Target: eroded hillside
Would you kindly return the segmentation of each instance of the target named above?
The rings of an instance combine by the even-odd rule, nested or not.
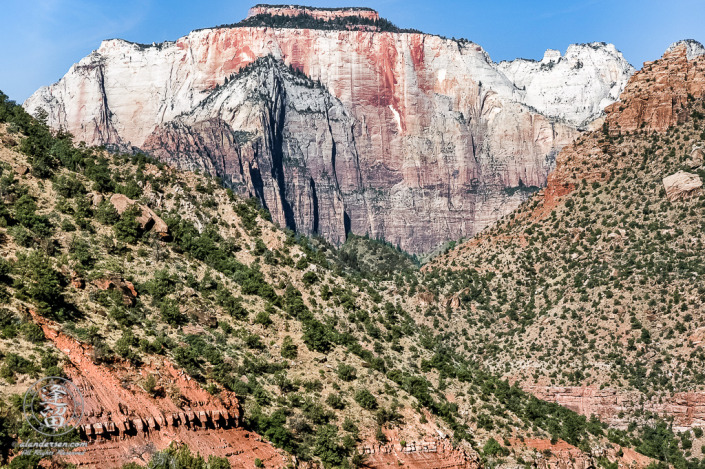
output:
[[[91,466],[102,453],[101,465],[144,464],[155,455],[173,458],[189,449],[231,464],[277,466],[372,467],[476,467],[491,464],[535,464],[540,467],[585,467],[599,463],[647,466],[651,459],[609,441],[606,425],[554,404],[538,400],[452,350],[445,332],[418,320],[425,308],[409,290],[419,288],[411,260],[385,245],[364,249],[352,244],[343,255],[325,244],[277,228],[256,202],[240,199],[214,179],[173,169],[140,155],[111,154],[71,142],[70,135],[53,132],[2,96],[0,100],[0,179],[2,334],[0,345],[3,408],[1,419],[5,462],[17,467],[37,464],[34,457],[12,454],[11,443],[35,438],[19,416],[20,394],[39,376],[64,374],[80,384],[89,408],[84,425],[73,437],[88,442],[87,455],[66,457],[70,463]],[[624,434],[622,444],[673,444],[675,436],[664,428],[656,435]],[[405,269],[366,272],[377,256]],[[682,457],[677,446],[656,459]],[[213,458],[209,467],[229,464]]]
[[[632,77],[619,101],[609,108],[604,128],[585,135],[562,151],[546,188],[495,227],[424,267],[427,292],[441,301],[450,320],[439,322],[449,342],[465,356],[482,361],[488,368],[544,398],[560,402],[586,415],[594,414],[624,430],[642,424],[655,414],[668,417],[682,434],[682,448],[695,457],[701,456],[704,393],[703,353],[705,288],[702,282],[705,209],[703,151],[705,144],[705,60],[682,44],[669,50],[659,61],[648,63]]]

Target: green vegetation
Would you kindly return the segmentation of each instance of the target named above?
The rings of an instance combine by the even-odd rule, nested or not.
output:
[[[405,29],[399,28],[384,18],[377,20],[356,16],[352,16],[340,17],[329,20],[319,19],[307,14],[303,14],[295,16],[275,15],[263,13],[245,19],[237,23],[233,24],[220,25],[216,28],[249,27],[264,27],[298,29],[341,30],[349,29],[359,27],[367,27],[379,32],[413,33],[420,33],[420,31],[413,29]]]
[[[239,397],[247,426],[275,445],[305,461],[317,461],[327,467],[349,467],[362,462],[355,448],[365,440],[386,441],[385,431],[417,420],[450,431],[455,444],[471,447],[486,458],[513,458],[504,439],[514,435],[564,440],[586,451],[609,441],[633,447],[681,469],[696,467],[687,452],[689,438],[676,435],[655,416],[644,415],[641,424],[621,433],[557,405],[538,400],[500,377],[509,358],[542,356],[543,364],[555,357],[603,354],[588,338],[593,323],[565,329],[567,336],[550,352],[534,341],[524,347],[518,339],[545,319],[566,321],[590,308],[610,315],[624,289],[605,273],[606,261],[572,262],[572,254],[584,255],[588,248],[581,240],[543,252],[537,248],[556,223],[563,238],[573,240],[567,223],[585,219],[584,242],[599,237],[584,205],[600,206],[601,188],[581,183],[566,221],[550,215],[542,226],[528,225],[521,232],[532,248],[513,251],[510,265],[489,248],[477,262],[445,271],[434,266],[420,273],[416,259],[385,243],[354,236],[339,250],[318,239],[309,239],[275,227],[256,200],[245,200],[219,187],[218,181],[194,174],[183,175],[141,155],[110,154],[71,144],[70,135],[54,134],[2,96],[0,122],[18,143],[12,162],[0,161],[0,240],[17,252],[16,260],[0,262],[0,295],[8,306],[0,311],[0,378],[7,382],[59,368],[59,359],[46,346],[40,328],[18,312],[25,306],[57,321],[65,333],[92,346],[95,363],[131,362],[136,365],[154,355],[165,355],[210,393],[233,392]],[[665,284],[662,299],[674,319],[689,313],[696,298],[665,288],[673,278],[685,279],[700,271],[686,248],[669,269],[663,256],[676,237],[660,234],[664,240],[650,253]],[[119,215],[108,201],[113,193],[123,193],[154,210],[169,226],[171,240],[163,240],[136,225],[136,207]],[[173,447],[153,457],[154,467],[218,467],[223,461],[191,455],[188,449]],[[635,346],[651,347],[664,338],[646,317],[636,315],[627,322]],[[119,289],[100,290],[91,282],[115,277],[135,284],[136,298]],[[8,420],[18,409],[8,405],[7,414],[0,413],[0,438],[17,441],[16,422]],[[590,371],[573,363],[565,365],[564,383],[584,381]],[[148,394],[161,392],[152,376],[139,381]],[[37,348],[27,354],[9,349],[13,339]],[[685,316],[672,326],[674,336],[690,330]],[[32,173],[20,176],[9,170],[28,162]],[[702,217],[701,205],[692,205],[684,217]],[[626,246],[613,251],[613,259],[629,259]],[[662,376],[638,371],[639,382]],[[588,287],[603,294],[594,306]],[[89,192],[104,199],[102,203],[87,203]],[[435,299],[429,304],[417,300],[420,292]],[[457,295],[460,310],[443,300]],[[545,260],[549,267],[544,273],[534,267]],[[680,209],[666,209],[676,220]],[[631,366],[610,356],[616,366]],[[72,286],[76,279],[83,280],[84,287]],[[689,358],[698,364],[702,353]]]

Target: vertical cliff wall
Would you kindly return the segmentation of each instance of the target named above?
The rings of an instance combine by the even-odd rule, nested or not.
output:
[[[531,67],[494,64],[479,45],[424,34],[383,30],[369,25],[334,30],[321,18],[321,28],[226,27],[196,31],[175,41],[149,46],[110,39],[76,65],[56,84],[40,89],[24,105],[31,112],[47,109],[51,126],[65,128],[87,143],[143,148],[172,163],[191,168],[200,166],[223,178],[241,193],[260,197],[277,222],[307,234],[318,233],[338,244],[349,231],[381,237],[414,253],[427,252],[446,241],[471,236],[514,209],[534,188],[544,185],[557,151],[576,137],[577,127],[597,116],[633,71],[612,45],[574,46],[563,60],[573,86],[562,87],[563,67],[535,71]],[[242,77],[239,71],[268,54],[274,59],[257,65],[272,70]],[[325,10],[326,19],[336,13]],[[587,60],[598,54],[601,60]]]

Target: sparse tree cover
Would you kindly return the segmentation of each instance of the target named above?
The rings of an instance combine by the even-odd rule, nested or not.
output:
[[[126,360],[138,365],[151,355],[166,355],[210,393],[233,391],[242,403],[246,425],[278,448],[327,467],[355,467],[365,460],[355,450],[362,440],[385,442],[390,429],[428,420],[449,432],[455,443],[474,448],[486,463],[520,460],[505,438],[519,436],[564,440],[587,452],[609,441],[631,447],[677,469],[698,469],[704,465],[691,453],[697,433],[677,435],[657,416],[645,415],[623,432],[534,397],[502,378],[508,360],[534,357],[560,368],[535,371],[564,384],[589,382],[593,370],[570,357],[606,360],[636,389],[658,386],[674,388],[703,379],[697,366],[705,356],[697,349],[684,356],[675,349],[655,367],[639,351],[660,352],[656,344],[691,333],[703,292],[697,286],[675,290],[671,285],[704,273],[695,256],[703,251],[697,237],[705,214],[701,198],[682,208],[660,202],[657,185],[642,174],[645,186],[627,174],[612,176],[607,184],[581,184],[569,198],[568,209],[516,228],[505,219],[495,230],[520,235],[527,245],[509,244],[483,251],[467,263],[459,257],[454,270],[440,268],[433,262],[421,273],[416,259],[383,242],[353,235],[342,248],[276,228],[261,205],[220,188],[219,181],[195,174],[184,176],[142,155],[113,154],[72,144],[71,135],[53,132],[0,94],[0,137],[8,131],[18,143],[9,153],[32,168],[27,175],[14,174],[8,161],[0,161],[0,245],[17,252],[11,260],[0,259],[0,379],[7,383],[60,371],[61,360],[36,324],[19,313],[18,304],[58,320],[63,332],[92,347],[94,362],[110,364]],[[168,224],[171,240],[161,240],[140,228],[134,207],[120,215],[108,201],[114,192],[141,199]],[[194,455],[187,448],[174,446],[153,456],[149,467],[228,467],[225,460]],[[21,429],[18,403],[7,401],[0,408],[0,457],[6,462]],[[630,351],[598,347],[598,330],[609,323],[599,317],[620,318],[627,326]],[[666,171],[678,167],[681,139],[669,132],[666,142],[643,136],[650,143],[649,158],[659,153],[658,145],[678,148],[675,157],[660,162]],[[641,297],[638,301],[662,313],[663,329],[644,314],[619,313],[631,299],[630,287]],[[111,277],[133,283],[138,296],[117,289],[99,290],[88,284]],[[533,327],[547,338],[525,344],[518,339]],[[693,370],[668,378],[671,360]],[[612,246],[605,241],[618,229],[631,230]],[[39,461],[19,457],[12,464],[33,468]],[[150,395],[158,388],[149,377],[139,382]],[[596,244],[609,251],[609,259],[590,254]],[[88,202],[90,190],[104,199],[97,207]],[[7,348],[19,340],[33,355]],[[431,299],[420,306],[417,294]]]
[[[399,28],[384,18],[378,20],[357,16],[351,16],[339,17],[329,20],[317,18],[307,14],[303,14],[295,16],[279,15],[274,15],[266,13],[262,13],[245,19],[237,23],[218,26],[218,28],[239,27],[263,27],[305,29],[311,29],[332,30],[345,29],[357,27],[369,27],[377,31],[416,33],[420,33],[420,30]]]

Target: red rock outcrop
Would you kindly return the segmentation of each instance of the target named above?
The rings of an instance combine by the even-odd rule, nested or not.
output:
[[[643,393],[623,391],[609,388],[602,389],[589,387],[524,386],[523,389],[540,399],[557,403],[588,417],[594,415],[612,426],[625,429],[628,425],[630,416],[635,409],[651,412],[660,416],[673,417],[674,430],[679,431],[687,430],[694,427],[705,427],[705,392],[682,392],[671,395],[659,395],[643,402]]]
[[[69,360],[64,371],[82,393],[85,403],[84,423],[80,427],[82,438],[89,443],[81,449],[85,454],[64,456],[64,460],[75,465],[90,467],[118,468],[128,462],[147,463],[153,453],[169,446],[172,442],[188,445],[192,452],[229,458],[232,467],[254,467],[254,458],[264,461],[266,467],[286,467],[289,459],[253,433],[241,427],[241,414],[236,396],[224,389],[215,397],[166,360],[157,358],[150,364],[137,368],[119,360],[109,366],[94,363],[91,357],[91,348],[55,330],[49,321],[33,313],[33,320],[40,324],[45,334]],[[164,396],[154,396],[146,391],[142,385],[150,374],[156,377],[158,384],[166,390]]]
[[[660,60],[645,63],[642,69],[634,74],[620,97],[620,101],[609,106],[606,110],[610,133],[616,135],[622,132],[630,132],[642,129],[649,131],[663,131],[673,125],[684,122],[689,116],[688,99],[702,99],[705,95],[705,56],[697,56],[688,61],[688,49],[686,44],[680,44],[666,52]]]
[[[641,129],[660,132],[690,117],[688,99],[702,99],[705,95],[705,55],[696,56],[691,60],[687,59],[688,49],[686,44],[679,44],[670,49],[657,61],[645,63],[644,67],[631,77],[619,101],[607,107],[603,131],[612,135]],[[562,149],[556,160],[556,169],[547,177],[547,186],[537,195],[541,202],[532,216],[545,218],[564,196],[568,194],[582,181],[604,181],[610,177],[610,171],[599,162],[614,156],[614,147],[594,134],[588,134]],[[699,167],[701,151],[697,147],[692,150],[692,166]],[[696,183],[688,185],[689,190],[700,191]],[[617,161],[618,166],[628,164]]]
[[[152,231],[162,238],[168,238],[169,234],[168,229],[168,225],[148,207],[142,204],[138,204],[141,210],[141,214],[136,219],[143,231]],[[130,207],[138,203],[122,194],[113,194],[110,199],[111,204],[113,205],[119,214],[121,214]]]
[[[527,447],[539,452],[533,466],[540,469],[586,469],[598,467],[598,458],[607,457],[609,461],[616,461],[619,469],[628,468],[645,468],[656,461],[650,458],[640,454],[629,448],[623,448],[616,445],[593,449],[593,454],[586,454],[578,448],[562,440],[553,443],[549,440],[543,439],[526,439],[522,440],[510,439],[511,446],[516,448]]]
[[[454,446],[450,440],[428,439],[430,440],[408,442],[402,447],[400,443],[392,444],[363,446],[360,452],[366,456],[365,464],[368,468],[381,468],[391,466],[412,469],[477,469],[482,466],[478,456],[467,452],[460,448]]]
[[[61,126],[88,143],[142,148],[186,169],[206,169],[243,195],[258,197],[267,206],[276,222],[307,234],[317,233],[338,244],[351,232],[382,238],[415,253],[428,252],[448,240],[471,236],[513,210],[529,195],[523,188],[544,186],[558,150],[575,138],[577,123],[593,117],[616,91],[609,86],[587,86],[587,82],[623,83],[632,70],[617,51],[599,44],[576,48],[565,61],[578,60],[602,47],[604,60],[591,61],[590,80],[580,78],[581,68],[571,68],[571,87],[555,86],[564,79],[560,74],[531,83],[532,96],[540,96],[543,84],[568,95],[552,101],[546,114],[528,105],[527,90],[513,82],[477,44],[424,34],[355,30],[288,29],[235,26],[195,31],[177,41],[149,46],[118,40],[105,40],[97,51],[80,61],[59,83],[40,90],[24,104],[30,112],[46,108],[50,125]],[[268,54],[298,72],[286,72],[269,63],[271,71],[239,76],[243,68]],[[314,15],[339,15],[343,13],[310,10]],[[295,14],[305,10],[286,8],[277,11]],[[356,15],[377,15],[365,10],[353,10]],[[511,74],[518,80],[524,68]]]
[[[101,290],[117,290],[121,292],[125,306],[134,306],[138,294],[132,283],[118,276],[114,276],[109,278],[104,278],[93,280],[92,284]],[[77,288],[82,288],[82,283],[74,285]],[[79,279],[82,282],[82,279]]]
[[[288,16],[293,17],[305,15],[318,19],[329,21],[337,18],[352,17],[357,17],[369,19],[374,21],[379,20],[379,14],[374,10],[367,8],[320,8],[291,5],[257,5],[249,9],[247,18],[262,14],[266,14],[276,16]]]

